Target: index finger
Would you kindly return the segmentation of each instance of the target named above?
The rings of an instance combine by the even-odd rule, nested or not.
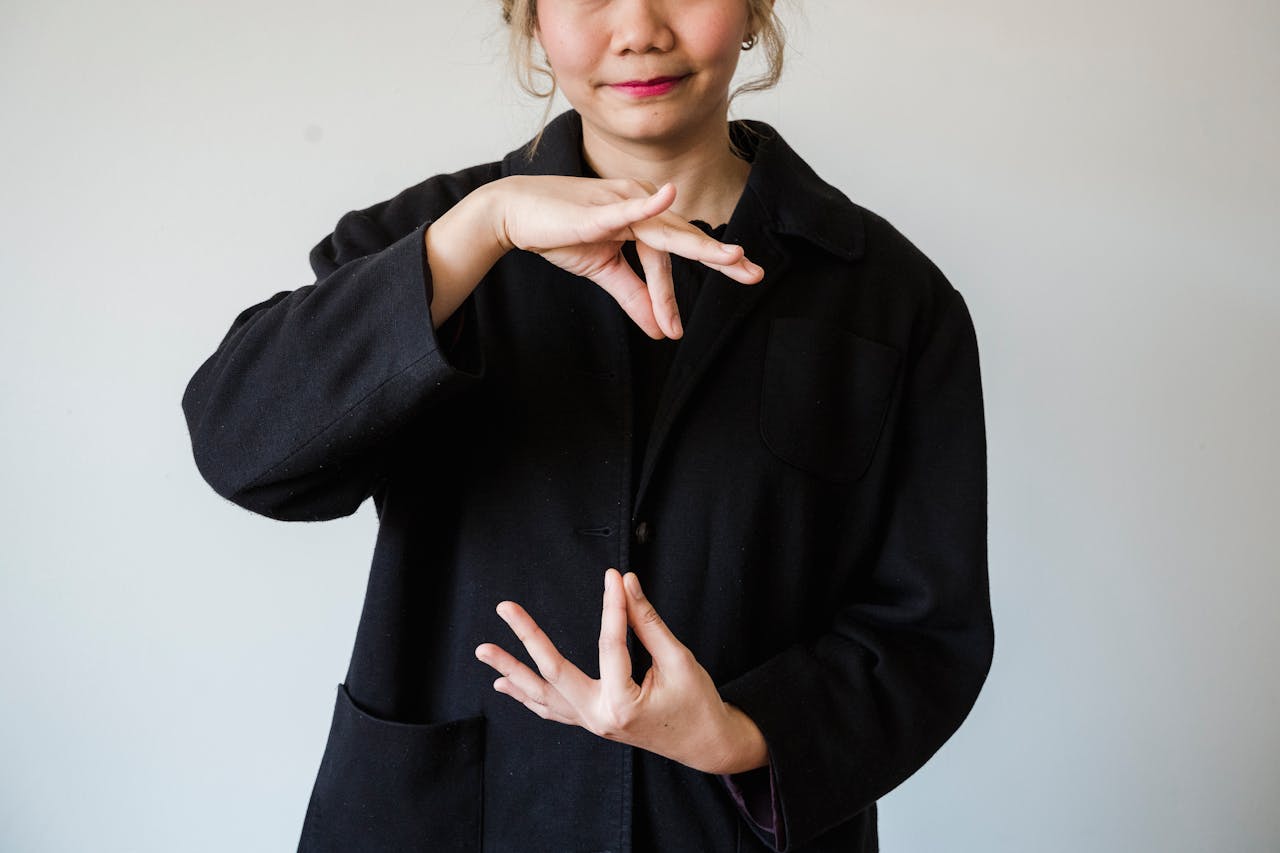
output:
[[[731,267],[746,260],[743,248],[739,245],[722,243],[694,226],[671,214],[657,216],[633,225],[632,230],[637,239],[656,249],[672,253],[717,268]]]
[[[704,261],[704,265],[717,270],[743,284],[755,284],[762,280],[764,276],[763,268],[744,257],[734,264],[722,265]]]
[[[497,608],[498,613],[522,642],[537,666],[541,676],[577,708],[581,708],[590,701],[591,679],[558,651],[550,639],[524,608],[515,602],[504,601]]]
[[[675,184],[667,183],[649,195],[637,198],[626,198],[596,207],[593,213],[592,220],[580,236],[583,242],[591,242],[609,238],[621,230],[660,214],[668,208],[675,198]]]

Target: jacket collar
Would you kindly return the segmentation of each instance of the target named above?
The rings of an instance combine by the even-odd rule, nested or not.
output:
[[[751,165],[743,200],[750,196],[758,208],[764,225],[772,231],[805,239],[822,249],[846,260],[852,260],[863,255],[865,235],[861,208],[851,202],[842,192],[819,177],[771,125],[761,121],[738,118],[730,123],[730,134],[735,144],[748,153]],[[570,108],[547,124],[537,150],[530,154],[532,141],[507,154],[502,163],[503,176],[516,174],[586,176],[588,172],[582,155],[582,124],[580,114]],[[736,219],[743,208],[741,201],[733,214]]]

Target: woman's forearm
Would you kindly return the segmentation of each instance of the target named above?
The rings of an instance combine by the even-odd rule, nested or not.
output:
[[[500,222],[499,198],[501,191],[497,181],[477,188],[452,207],[428,227],[424,237],[428,264],[432,281],[430,310],[433,326],[438,329],[468,297],[485,275],[507,250],[500,240],[496,223]]]

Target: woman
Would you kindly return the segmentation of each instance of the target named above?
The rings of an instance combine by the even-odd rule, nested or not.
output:
[[[990,667],[993,639],[986,575],[985,439],[977,347],[967,305],[938,269],[894,228],[820,179],[768,124],[728,120],[729,86],[741,52],[764,40],[776,72],[782,48],[770,0],[508,0],[503,7],[518,46],[536,40],[570,109],[505,159],[430,178],[383,202],[346,214],[310,254],[317,282],[248,308],[192,379],[183,400],[198,468],[219,494],[270,518],[311,521],[349,515],[372,495],[380,525],[361,621],[302,832],[299,850],[674,851],[876,851],[876,801],[922,766],[967,716]]]

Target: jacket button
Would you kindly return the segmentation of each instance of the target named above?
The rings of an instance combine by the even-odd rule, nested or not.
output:
[[[650,533],[650,529],[647,521],[641,521],[635,526],[634,533],[634,537],[636,542],[641,545],[646,544],[649,539]]]

